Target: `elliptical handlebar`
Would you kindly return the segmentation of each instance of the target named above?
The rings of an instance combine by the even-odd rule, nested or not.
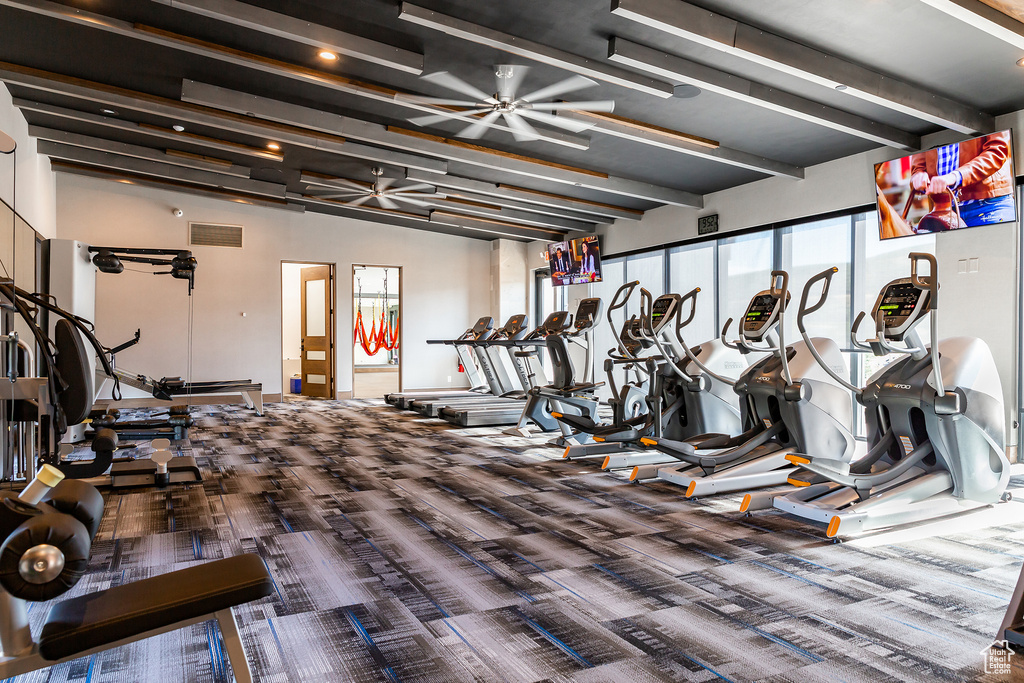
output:
[[[937,277],[937,262],[934,255],[920,252],[913,252],[908,255],[911,262],[911,281],[914,286],[929,292],[930,298],[930,332],[931,336],[930,351],[935,381],[937,396],[941,397],[946,394],[942,377],[938,344],[937,314],[938,304],[937,296],[939,287]],[[929,274],[927,278],[919,277],[917,269],[918,261],[927,261],[929,265]]]
[[[677,305],[679,312],[676,317],[676,335],[679,336],[679,331],[690,324],[695,317],[696,309],[696,301],[697,295],[701,290],[700,286],[695,288],[681,297]],[[681,315],[682,305],[688,301],[692,304],[688,316],[684,321]]]
[[[789,367],[784,333],[786,308],[788,292],[789,274],[785,271],[772,271],[770,293],[779,297],[780,305],[778,332],[779,337],[778,350],[783,378],[788,386],[792,387],[793,383]],[[777,287],[779,280],[782,284]]]
[[[804,286],[797,318],[800,335],[812,356],[825,372],[840,384],[853,392],[858,396],[862,395],[863,389],[854,385],[833,370],[820,355],[811,340],[804,326],[804,318],[807,314],[815,312],[823,306],[827,298],[832,277],[838,272],[838,267],[832,267],[821,272],[809,279]],[[819,300],[813,306],[807,307],[808,296],[811,289],[817,282],[824,282]]]
[[[866,311],[861,311],[856,318],[851,328],[850,339],[852,345],[856,348],[867,351],[873,351],[870,345],[864,343],[858,340],[857,333],[862,322],[866,316]]]
[[[653,296],[646,288],[641,287],[641,291],[640,312],[639,317],[641,324],[641,335],[649,339],[648,335],[654,336],[652,316],[653,312]]]
[[[827,298],[832,278],[838,271],[838,267],[832,267],[821,272],[809,279],[804,286],[798,311],[797,320],[798,329],[803,336],[806,332],[804,324],[804,319],[806,315],[813,313],[820,309],[824,304]],[[807,306],[808,295],[812,286],[819,281],[824,281],[819,300],[812,306]]]
[[[745,352],[743,346],[742,348],[738,342],[729,342],[727,338],[727,332],[734,319],[730,317],[728,318],[723,327],[721,333],[720,338],[723,344],[728,348]]]
[[[640,283],[638,279],[624,284],[618,288],[606,312],[606,316],[609,323],[609,328],[614,331],[615,327],[613,319],[613,313],[626,305],[636,288]],[[616,336],[616,345],[621,354],[625,357],[634,358],[625,348],[622,343],[620,336]],[[629,321],[625,321],[625,330],[628,332]]]
[[[638,279],[630,282],[626,283],[619,287],[610,303],[607,311],[609,318],[609,322],[611,322],[610,314],[614,311],[626,305],[634,290],[640,283]]]
[[[735,380],[720,375],[709,369],[692,351],[684,339],[681,333],[682,328],[686,327],[695,317],[696,307],[696,296],[701,290],[698,286],[684,295],[680,301],[680,306],[683,301],[690,300],[692,301],[690,313],[687,319],[683,321],[681,315],[677,315],[677,320],[675,328],[675,334],[687,358],[697,366],[702,371],[711,377],[731,386],[735,386]],[[728,327],[732,319],[730,319],[723,330],[723,344],[725,331]]]

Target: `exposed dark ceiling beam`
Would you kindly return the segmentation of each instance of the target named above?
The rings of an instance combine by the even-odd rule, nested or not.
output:
[[[522,225],[548,228],[565,231],[593,232],[595,222],[563,214],[555,215],[544,214],[500,205],[483,198],[467,197],[455,197],[447,193],[445,197],[423,199],[432,206],[470,215],[476,215],[511,222]],[[352,182],[363,186],[364,183],[348,179],[308,173],[301,173],[301,182],[329,191],[352,193]],[[368,184],[364,184],[368,191],[373,187]],[[399,198],[394,198],[395,202],[400,202]],[[392,188],[400,191],[402,188]]]
[[[419,75],[423,69],[423,55],[355,35],[233,0],[154,0],[155,2],[257,31],[308,45],[318,49],[381,65],[393,69]]]
[[[490,240],[501,238],[508,238],[520,241],[530,241],[550,238],[549,234],[535,229],[507,224],[494,223],[487,226],[467,224],[473,221],[468,217],[463,221],[459,221],[457,216],[445,221],[439,214],[437,221],[423,216],[365,206],[351,207],[342,202],[308,195],[296,195],[289,193],[291,199],[305,203],[307,207],[316,206],[331,209],[331,213],[363,220],[370,220],[369,216],[386,223],[403,227],[440,232],[459,236]],[[558,236],[563,233],[553,233]],[[465,226],[460,224],[467,221]]]
[[[560,68],[592,78],[662,98],[673,97],[674,89],[671,84],[630,72],[602,62],[589,59],[519,37],[511,35],[424,8],[404,1],[398,18],[465,40],[490,47],[528,59]]]
[[[585,214],[566,208],[555,208],[511,199],[498,195],[486,195],[450,186],[442,191],[449,197],[460,198],[509,209],[516,209],[535,214],[567,219],[591,225],[572,229],[591,230],[595,224],[608,222],[608,219],[589,214]],[[350,189],[345,183],[358,181],[339,180],[331,176],[309,172],[302,172],[300,182],[313,186],[337,189],[343,191]],[[461,179],[455,179],[466,182],[462,185],[478,183],[483,186],[497,187],[491,184]],[[433,177],[442,178],[451,178],[450,176],[429,174]],[[407,171],[406,179],[410,173],[416,173]],[[370,187],[370,183],[365,183],[366,187]]]
[[[229,161],[214,161],[195,155],[187,155],[173,150],[163,151],[137,145],[119,142],[39,126],[29,125],[29,135],[35,138],[72,146],[158,162],[173,165],[243,178],[250,178],[251,169],[233,164]]]
[[[112,169],[102,168],[52,158],[49,165],[55,171],[129,184],[188,193],[193,195],[214,198],[243,204],[301,212],[305,211],[304,205],[285,200],[265,197],[195,185],[165,178],[146,176]]]
[[[284,158],[280,153],[187,132],[183,132],[148,124],[137,123],[110,116],[98,115],[58,106],[19,98],[13,98],[13,104],[21,110],[43,114],[57,118],[91,124],[125,132],[147,136],[179,143],[196,145],[209,149],[257,158],[266,161],[282,162]]]
[[[548,193],[450,175],[435,174],[408,169],[406,173],[407,179],[495,198],[506,198],[527,204],[570,211],[591,216],[599,222],[608,223],[616,219],[640,220],[643,215],[642,211]]]
[[[804,168],[761,156],[718,145],[710,146],[694,141],[692,136],[670,132],[656,126],[599,113],[569,110],[564,110],[558,115],[584,122],[596,122],[593,131],[643,144],[729,165],[756,171],[775,176],[784,176],[800,179],[804,177]]]
[[[214,43],[177,34],[141,24],[136,24],[95,13],[79,10],[48,0],[0,0],[0,4],[48,17],[178,50],[204,57],[380,103],[435,114],[448,111],[418,101],[414,98],[395,98],[398,91],[326,72],[230,48]],[[537,139],[577,149],[587,149],[590,141],[585,137],[537,128]],[[485,121],[485,127],[501,130],[508,130],[504,125]]]
[[[469,229],[473,229],[499,236],[512,236],[529,237],[533,240],[539,240],[556,241],[564,239],[566,233],[551,230],[533,229],[525,230],[516,225],[497,220],[488,219],[435,210],[430,213],[429,222],[447,225],[454,225]]]
[[[226,175],[159,162],[62,144],[40,139],[37,144],[38,153],[53,158],[133,173],[212,187],[238,191],[256,195],[284,198],[286,190],[284,185]]]
[[[785,73],[830,89],[841,89],[846,94],[901,113],[966,134],[992,131],[994,124],[993,117],[964,104],[827,53],[808,47],[759,28],[723,16],[680,0],[612,0],[612,13],[667,33]]]
[[[1024,25],[1015,19],[978,0],[920,0],[923,2],[1018,49],[1024,50]]]
[[[446,173],[447,163],[439,158],[432,158],[350,142],[338,134],[338,129],[321,129],[317,134],[297,126],[262,121],[240,114],[232,113],[65,76],[18,65],[0,62],[0,80],[35,90],[69,96],[94,102],[121,110],[126,109],[166,117],[170,119],[258,137],[267,140],[401,167],[422,169],[437,173]],[[363,134],[373,140],[387,135],[384,126],[340,117],[334,121],[347,120],[354,135]]]
[[[670,54],[616,37],[609,42],[609,52],[611,60],[682,82],[747,103],[881,144],[908,150],[917,150],[920,146],[920,138],[910,133],[811,100]]]
[[[537,179],[650,201],[683,206],[702,207],[702,196],[692,193],[560,164],[388,126],[380,142],[390,147]],[[333,130],[350,136],[352,119],[331,113],[192,81],[184,81],[182,100],[210,107],[317,130]],[[375,124],[356,122],[364,128]]]

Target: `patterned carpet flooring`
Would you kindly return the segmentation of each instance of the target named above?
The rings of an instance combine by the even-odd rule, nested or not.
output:
[[[977,528],[942,527],[939,534],[837,544],[826,541],[823,530],[775,512],[740,515],[737,496],[691,502],[668,483],[631,484],[583,462],[562,462],[559,451],[491,429],[459,429],[372,401],[271,403],[262,418],[238,405],[193,408],[198,424],[182,447],[197,456],[206,481],[186,487],[107,493],[107,513],[93,549],[90,572],[65,598],[245,551],[263,556],[277,584],[276,595],[234,610],[257,681],[758,681],[943,681],[1024,679],[1024,664],[1015,663],[1010,678],[984,675],[981,652],[992,641],[1024,559],[1024,505],[1014,502],[997,508],[1002,521]],[[231,681],[231,674],[214,621],[20,677],[18,681]],[[35,604],[29,615],[38,630],[50,606]]]

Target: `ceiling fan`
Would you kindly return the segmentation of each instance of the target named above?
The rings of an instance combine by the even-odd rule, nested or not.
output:
[[[446,195],[436,192],[434,186],[424,183],[419,183],[396,188],[389,187],[396,181],[392,178],[382,178],[383,168],[375,167],[370,170],[376,178],[371,186],[340,178],[333,178],[328,183],[336,188],[328,190],[317,188],[315,196],[322,199],[350,199],[342,203],[351,206],[359,206],[371,200],[375,201],[381,208],[392,210],[400,209],[398,202],[424,207],[432,205],[427,199],[444,199]],[[431,192],[422,192],[422,190],[431,190]]]
[[[422,76],[424,80],[456,92],[473,100],[451,99],[398,94],[398,98],[445,107],[459,107],[463,110],[441,111],[433,115],[410,118],[410,122],[424,127],[449,120],[467,121],[468,125],[455,135],[459,137],[474,139],[482,137],[488,128],[497,128],[511,133],[517,141],[537,140],[542,137],[530,121],[578,133],[591,128],[596,124],[556,116],[550,112],[561,110],[574,110],[611,112],[614,108],[614,100],[558,102],[549,100],[566,93],[597,85],[592,79],[577,75],[517,97],[516,92],[530,67],[515,65],[496,65],[495,70],[496,90],[492,96],[448,72],[439,72]],[[496,124],[498,119],[503,119],[507,127]]]

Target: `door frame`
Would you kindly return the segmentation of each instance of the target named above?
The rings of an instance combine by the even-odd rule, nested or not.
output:
[[[283,259],[281,263],[279,274],[283,273],[283,264],[289,264],[315,266],[328,266],[330,270],[327,291],[330,297],[329,318],[328,325],[331,351],[327,354],[329,362],[329,395],[332,400],[337,399],[337,360],[338,348],[337,341],[338,337],[337,330],[337,267],[335,263],[304,260]],[[283,291],[280,291],[279,296],[281,303],[280,334],[280,347],[283,352],[284,322],[283,318],[284,312]],[[280,371],[283,380],[284,378],[284,360],[282,352]],[[282,400],[289,392],[287,386],[282,386]]]
[[[381,264],[361,263],[352,263],[350,283],[351,291],[350,299],[354,302],[356,294],[355,280],[357,268],[384,268],[397,270],[399,287],[398,295],[399,317],[399,344],[405,343],[403,305],[404,291],[404,271],[402,266]],[[398,368],[399,382],[398,392],[403,392],[403,354],[400,352]],[[352,386],[350,393],[354,398],[355,388],[355,366],[354,351],[350,358]],[[351,312],[351,323],[350,328],[354,329],[357,307],[353,305]]]

